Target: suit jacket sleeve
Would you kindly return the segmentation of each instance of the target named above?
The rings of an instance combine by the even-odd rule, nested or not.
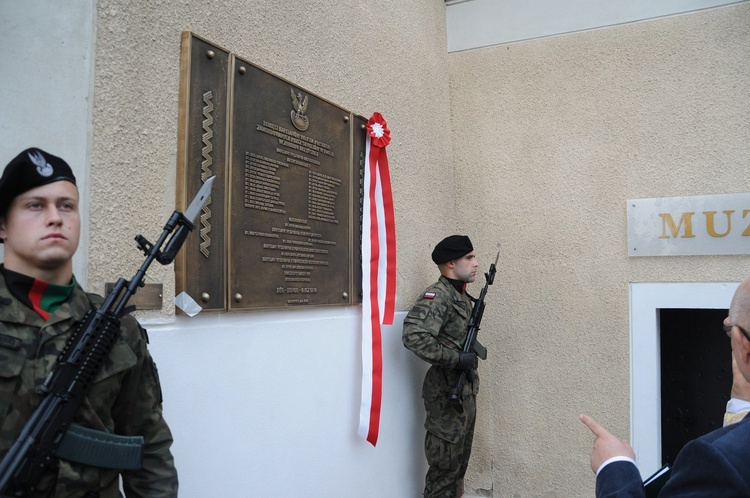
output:
[[[596,498],[625,498],[636,497],[640,498],[645,497],[642,480],[638,469],[633,463],[625,461],[617,461],[607,465],[600,471],[596,481]]]
[[[750,449],[747,444],[750,421],[745,421],[710,433],[685,445],[673,465],[671,476],[659,494],[659,498],[668,498],[689,496],[695,498],[709,498],[729,496],[750,496],[750,474],[746,471],[747,463],[750,459]],[[596,488],[596,498],[611,497],[644,497],[639,470],[630,462],[614,462],[601,470],[597,479]]]
[[[734,451],[725,451],[726,447],[722,445],[716,445],[702,437],[687,444],[678,455],[671,476],[660,493],[660,498],[690,495],[696,497],[737,496],[750,496],[750,478],[747,471],[747,448],[739,453]],[[735,444],[742,445],[740,437]]]

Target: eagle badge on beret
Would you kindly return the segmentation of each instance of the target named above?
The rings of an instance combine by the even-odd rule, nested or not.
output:
[[[31,161],[36,167],[37,172],[44,177],[48,177],[52,175],[55,169],[47,162],[45,158],[39,150],[33,150],[29,151],[28,155]]]

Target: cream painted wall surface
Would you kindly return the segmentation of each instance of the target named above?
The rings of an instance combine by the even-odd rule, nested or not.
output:
[[[186,29],[302,87],[365,117],[379,110],[388,122],[392,138],[388,149],[395,200],[399,259],[398,306],[404,309],[435,275],[429,255],[433,245],[450,231],[455,220],[445,30],[445,5],[431,0],[412,2],[309,2],[301,12],[299,4],[292,1],[250,0],[234,2],[123,2],[102,0],[97,3],[97,36],[92,179],[92,224],[90,285],[101,290],[105,282],[137,264],[138,252],[131,250],[133,234],[121,226],[156,233],[174,208],[180,35]],[[164,282],[167,296],[173,295],[173,269],[154,268],[152,281]],[[170,317],[173,308],[168,298],[164,313]]]
[[[482,333],[491,355],[482,368],[483,384],[479,399],[478,433],[468,477],[468,489],[480,496],[592,496],[595,482],[588,463],[593,437],[576,417],[586,411],[622,437],[629,437],[630,418],[628,285],[632,282],[694,282],[739,281],[748,274],[748,256],[628,258],[626,242],[626,200],[632,198],[749,192],[750,134],[750,4],[744,3],[689,14],[569,35],[450,54],[451,106],[455,169],[462,180],[458,187],[459,211],[485,264],[496,242],[502,241],[500,265]]]

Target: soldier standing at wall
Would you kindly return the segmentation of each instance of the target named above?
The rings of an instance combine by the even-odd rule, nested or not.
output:
[[[65,160],[38,149],[27,149],[7,165],[0,180],[0,242],[4,247],[4,261],[0,268],[0,425],[0,458],[5,455],[44,396],[43,384],[71,335],[88,310],[101,304],[102,297],[84,292],[73,275],[72,258],[78,246],[80,233],[79,196],[74,175]],[[92,384],[73,422],[94,439],[108,441],[99,457],[83,456],[85,446],[59,446],[58,453],[66,450],[69,454],[38,479],[28,497],[119,497],[119,476],[127,497],[171,498],[177,496],[177,475],[170,449],[172,435],[162,415],[162,398],[156,368],[147,348],[146,332],[131,315],[122,316],[119,336]],[[139,440],[142,435],[142,462],[117,457],[121,442]]]
[[[438,243],[432,253],[432,259],[438,265],[441,275],[438,281],[426,289],[405,318],[402,338],[404,345],[431,366],[425,376],[422,394],[426,411],[425,430],[425,453],[429,467],[425,481],[424,498],[455,498],[463,495],[463,480],[470,458],[476,414],[475,398],[478,391],[477,359],[475,353],[462,351],[466,339],[468,322],[472,312],[472,301],[465,291],[466,284],[475,281],[478,264],[469,236],[452,235]],[[462,373],[466,374],[467,380],[463,385],[461,396],[462,411],[450,401],[450,394]]]

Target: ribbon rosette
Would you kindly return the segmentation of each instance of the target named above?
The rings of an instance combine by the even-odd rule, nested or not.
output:
[[[387,123],[379,112],[375,112],[368,121],[366,127],[369,135],[374,146],[383,148],[387,146],[391,140],[390,131],[387,126]]]

